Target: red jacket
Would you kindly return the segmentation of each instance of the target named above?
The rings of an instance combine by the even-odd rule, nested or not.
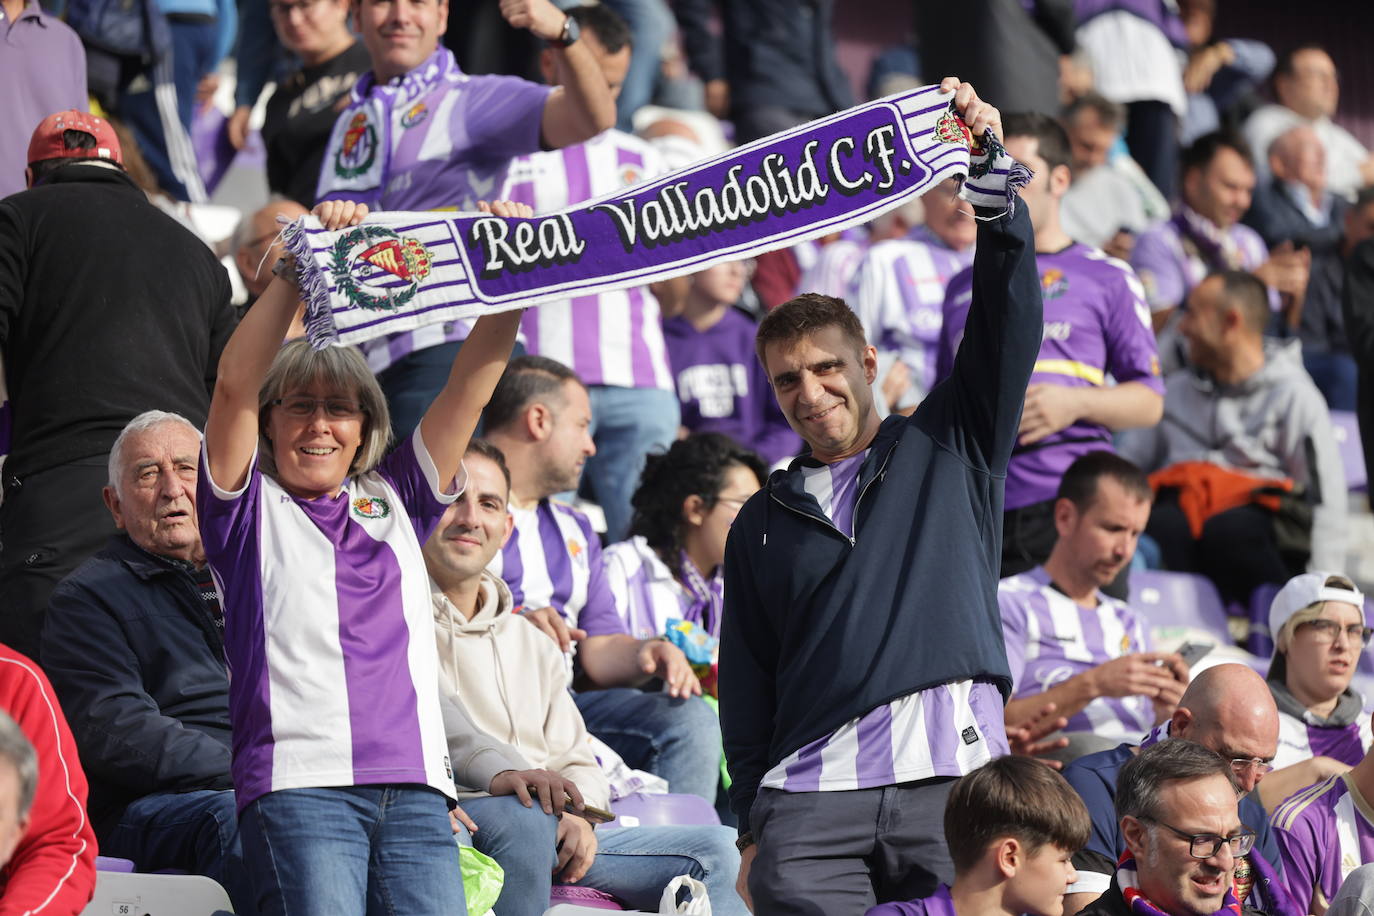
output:
[[[87,785],[71,732],[47,678],[32,660],[0,644],[0,707],[18,723],[36,751],[39,765],[39,780],[27,830],[8,865],[0,873],[0,916],[39,914],[46,916],[76,916],[92,898],[95,882],[96,839],[86,812]]]

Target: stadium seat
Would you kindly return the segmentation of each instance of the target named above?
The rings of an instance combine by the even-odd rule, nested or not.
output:
[[[212,879],[203,876],[138,874],[99,869],[93,899],[82,912],[82,916],[190,916],[222,916],[233,912],[231,903],[224,889]]]
[[[589,911],[621,911],[625,909],[611,896],[595,889],[571,885],[554,885],[552,889],[549,913],[568,914]]]
[[[1198,628],[1214,634],[1227,645],[1232,642],[1226,609],[1218,591],[1211,581],[1200,575],[1156,570],[1132,571],[1130,578],[1130,605],[1145,614],[1151,627],[1180,626]]]
[[[613,811],[619,816],[599,829],[605,830],[620,827],[690,825],[718,825],[720,820],[713,807],[700,796],[685,794],[654,794],[634,793],[613,803]]]
[[[1368,484],[1367,473],[1357,418],[1353,412],[1341,411],[1331,411],[1331,418],[1346,477],[1347,489],[1357,491],[1365,490]]]

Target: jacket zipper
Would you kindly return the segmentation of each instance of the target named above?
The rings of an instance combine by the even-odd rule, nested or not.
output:
[[[814,515],[791,506],[781,500],[772,492],[770,487],[769,497],[784,508],[804,518],[817,520],[822,522],[848,541],[852,548],[856,543],[856,538],[852,536],[847,536],[836,526],[832,520],[821,515]],[[874,482],[882,477],[891,457],[891,450],[889,450],[878,470],[875,474],[863,487],[856,498],[851,521],[853,529],[857,529],[857,516],[862,500]]]

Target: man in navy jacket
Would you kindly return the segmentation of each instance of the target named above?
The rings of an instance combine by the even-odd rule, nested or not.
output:
[[[1000,149],[1000,114],[952,77],[943,83],[975,137],[983,137],[991,169],[964,186],[980,218],[968,327],[950,379],[935,388],[911,417],[878,418],[871,395],[877,357],[847,305],[829,297],[805,294],[773,310],[760,325],[756,344],[782,411],[810,448],[742,507],[727,542],[720,680],[724,745],[733,781],[730,800],[741,827],[741,893],[766,913],[861,913],[875,902],[927,896],[953,875],[940,824],[952,780],[1008,750],[1001,712],[1010,684],[996,597],[1004,482],[1024,395],[1042,335],[1041,297],[1030,221],[1004,179],[1025,171]]]

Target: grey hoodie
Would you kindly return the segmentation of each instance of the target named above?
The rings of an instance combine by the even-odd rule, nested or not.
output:
[[[1265,365],[1242,383],[1224,386],[1194,368],[1177,370],[1166,377],[1164,417],[1154,428],[1125,431],[1118,440],[1118,452],[1150,472],[1184,461],[1204,461],[1260,477],[1285,477],[1306,488],[1315,501],[1309,570],[1338,569],[1345,565],[1345,522],[1347,498],[1344,473],[1327,406],[1301,363],[1300,342],[1265,341]]]

